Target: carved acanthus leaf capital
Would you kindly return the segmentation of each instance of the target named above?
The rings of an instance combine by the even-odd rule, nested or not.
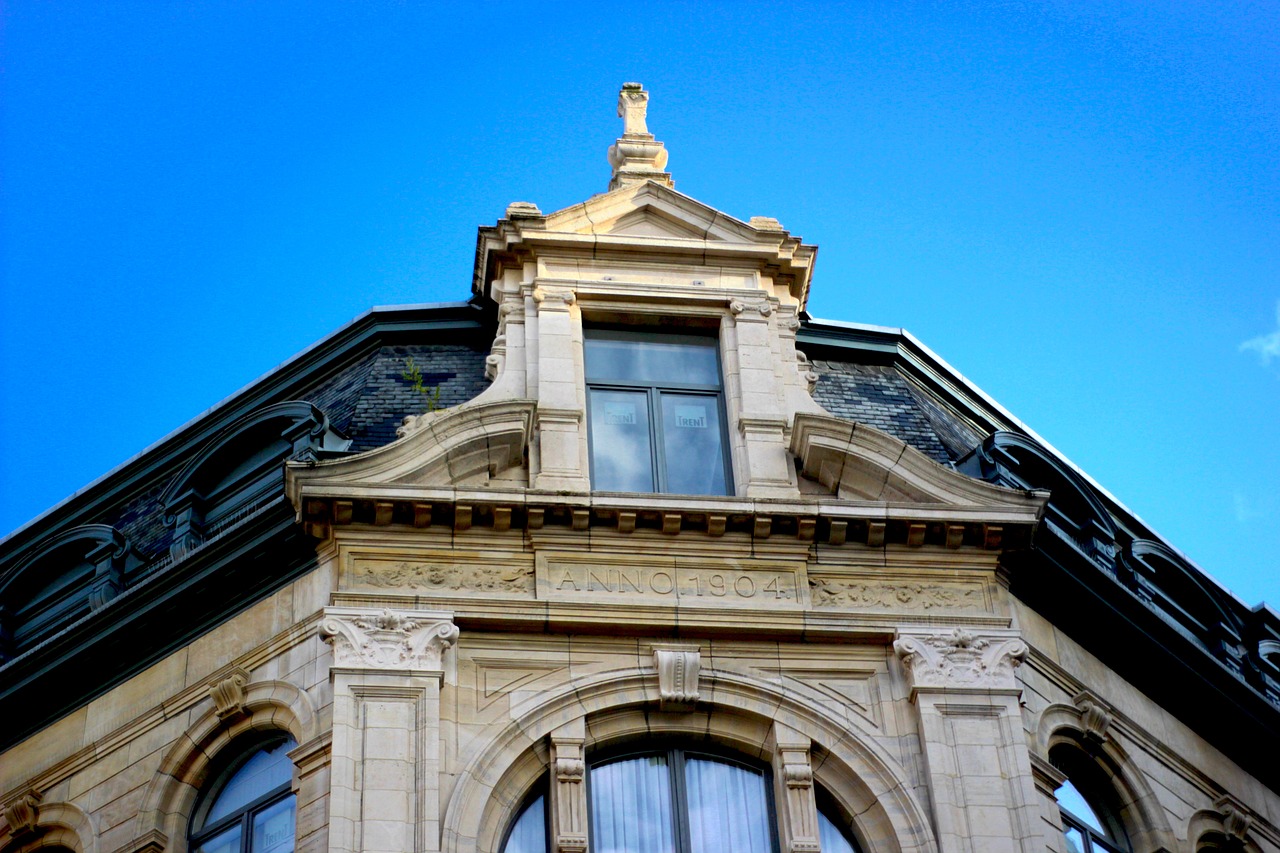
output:
[[[1029,649],[1019,637],[1008,635],[976,635],[961,628],[951,632],[922,635],[904,635],[894,642],[894,649],[907,671],[914,688],[999,689],[1013,689],[1017,687],[1014,670],[1026,657]]]
[[[401,611],[327,607],[320,625],[320,636],[334,647],[334,666],[369,669],[442,671],[444,652],[457,641],[459,632],[449,613],[434,611]]]

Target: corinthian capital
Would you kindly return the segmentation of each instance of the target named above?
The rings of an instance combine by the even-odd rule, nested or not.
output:
[[[404,611],[327,607],[320,625],[320,636],[334,647],[334,666],[386,670],[418,670],[441,671],[444,651],[457,641],[459,633],[450,613],[434,611]]]
[[[907,671],[914,688],[1013,689],[1018,687],[1013,671],[1025,658],[1028,652],[1026,644],[1016,635],[976,634],[960,629],[945,633],[901,635],[894,643],[894,649]]]

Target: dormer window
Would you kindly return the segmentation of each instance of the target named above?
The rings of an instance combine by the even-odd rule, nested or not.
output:
[[[660,334],[587,328],[584,342],[592,490],[597,491],[666,493],[692,495],[727,495],[733,491],[727,448],[722,380],[717,337],[693,334]]]

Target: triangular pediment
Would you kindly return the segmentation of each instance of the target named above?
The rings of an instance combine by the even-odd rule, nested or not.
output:
[[[621,236],[776,244],[785,233],[778,229],[756,229],[750,225],[661,184],[649,182],[644,184],[626,187],[594,197],[581,204],[552,213],[546,218],[546,230],[550,232]]]

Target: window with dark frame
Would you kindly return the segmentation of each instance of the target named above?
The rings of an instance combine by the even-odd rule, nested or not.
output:
[[[1068,777],[1055,793],[1059,807],[1064,836],[1069,853],[1130,853],[1131,847],[1111,801],[1115,793],[1110,790],[1106,772],[1084,753],[1065,747],[1054,750],[1050,757],[1052,763]]]
[[[226,768],[211,788],[204,792],[193,817],[188,846],[191,853],[293,853],[295,838],[295,799],[292,792],[293,765],[287,753],[297,745],[292,739],[284,738],[260,746]]]
[[[608,752],[590,762],[586,779],[592,853],[775,853],[778,849],[777,822],[769,771],[765,766],[718,752],[691,748],[671,747]],[[544,853],[551,849],[545,787],[539,784],[508,829],[501,853]],[[832,853],[862,853],[840,817],[833,817],[826,794],[819,797],[819,829],[823,850]]]
[[[718,342],[714,335],[653,333],[587,328],[584,341],[592,489],[596,491],[706,495],[729,495],[732,488]]]

